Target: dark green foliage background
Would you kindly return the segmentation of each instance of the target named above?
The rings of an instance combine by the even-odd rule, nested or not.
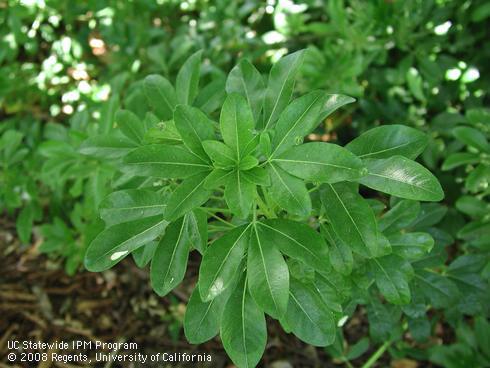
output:
[[[422,318],[426,308],[413,303],[402,311],[410,318],[400,319],[398,310],[387,304],[377,303],[367,306],[370,323],[370,343],[383,348],[383,342],[391,340],[390,355],[431,361],[445,367],[477,367],[490,365],[488,312],[490,227],[490,108],[489,97],[490,69],[490,4],[483,0],[333,1],[189,1],[26,1],[0,0],[0,211],[16,222],[19,239],[27,246],[34,226],[39,228],[44,240],[40,250],[57,260],[69,275],[81,271],[84,254],[93,238],[104,229],[104,213],[97,210],[115,181],[131,188],[131,179],[114,177],[115,169],[110,160],[119,154],[112,150],[94,154],[89,143],[111,130],[116,111],[122,106],[144,117],[145,96],[141,94],[143,79],[150,74],[160,74],[175,84],[177,72],[187,58],[198,50],[203,50],[202,80],[218,93],[233,65],[247,57],[264,75],[281,56],[306,48],[305,59],[297,77],[296,92],[299,97],[317,88],[354,97],[357,101],[334,113],[309,137],[314,140],[328,139],[344,145],[367,130],[385,124],[403,124],[427,133],[429,144],[418,160],[439,178],[446,195],[442,204],[422,204],[419,213],[409,201],[386,200],[393,216],[397,216],[395,209],[404,207],[405,218],[395,220],[404,230],[429,232],[440,249],[432,256],[441,262],[434,275],[420,273],[420,280],[446,276],[433,282],[444,290],[440,293],[424,289],[423,280],[416,287],[436,310],[430,320]],[[457,335],[452,345],[426,344],[424,349],[415,349],[400,338],[408,329],[415,341],[426,342],[438,321],[449,325]],[[355,359],[367,349],[367,341],[345,348],[340,332],[335,344],[327,349],[330,355],[343,361]],[[220,103],[197,96],[196,103],[207,102],[211,112],[221,107]],[[385,215],[380,222],[385,229],[395,225]],[[365,196],[387,198],[370,189]],[[421,267],[432,267],[434,259],[426,259]],[[145,264],[145,255],[141,253],[136,261]],[[171,140],[171,136],[154,136],[158,140]],[[449,296],[452,287],[457,294]]]

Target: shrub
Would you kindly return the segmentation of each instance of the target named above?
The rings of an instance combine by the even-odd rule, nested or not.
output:
[[[368,131],[343,147],[332,143],[316,142],[303,143],[303,139],[325,118],[344,105],[355,101],[350,97],[313,91],[292,100],[295,76],[305,54],[299,51],[281,59],[271,70],[267,83],[249,61],[243,60],[229,73],[218,122],[216,108],[206,108],[211,98],[198,98],[208,87],[199,89],[200,53],[192,55],[177,74],[175,86],[159,75],[146,76],[143,86],[151,111],[142,119],[129,110],[119,110],[114,118],[118,126],[106,136],[99,136],[82,144],[83,150],[91,153],[114,152],[120,174],[114,185],[115,189],[100,205],[100,214],[107,227],[90,243],[84,264],[90,271],[103,271],[113,266],[131,253],[139,266],[151,262],[151,281],[153,289],[163,297],[183,281],[190,251],[195,250],[202,254],[199,278],[188,304],[184,324],[185,335],[191,343],[202,343],[219,333],[225,349],[239,367],[255,366],[264,352],[267,338],[265,314],[279,321],[285,330],[311,345],[326,346],[334,342],[338,323],[352,313],[356,304],[367,304],[374,336],[390,339],[390,322],[397,323],[403,308],[407,317],[418,318],[425,314],[425,298],[435,298],[429,286],[445,281],[444,276],[426,270],[437,263],[425,261],[440,246],[426,230],[417,201],[440,201],[444,195],[437,178],[414,160],[428,144],[426,136],[415,129],[399,125],[382,126]],[[376,191],[392,194],[391,209],[384,213],[384,204],[377,198]],[[421,283],[416,289],[418,310],[411,308],[412,294],[410,284]],[[363,198],[364,188],[369,188],[371,199]]]

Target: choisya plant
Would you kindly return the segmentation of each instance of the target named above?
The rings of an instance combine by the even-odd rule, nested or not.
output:
[[[196,101],[200,71],[200,53],[190,57],[176,77],[176,89],[164,77],[151,75],[142,84],[152,111],[143,119],[126,110],[119,111],[115,118],[121,142],[131,140],[135,148],[125,152],[118,164],[122,177],[132,178],[106,198],[100,205],[100,213],[107,226],[92,242],[85,256],[85,267],[91,271],[103,271],[113,266],[131,252],[140,266],[151,261],[151,284],[160,296],[166,295],[183,280],[190,251],[196,250],[202,254],[198,281],[188,303],[184,324],[185,335],[191,343],[202,343],[219,334],[226,351],[238,367],[253,367],[258,363],[265,349],[267,337],[265,314],[279,321],[286,331],[315,346],[326,346],[334,342],[338,323],[358,301],[347,291],[355,289],[368,298],[379,298],[378,290],[390,304],[410,303],[410,280],[414,273],[411,263],[414,248],[423,253],[429,251],[433,242],[428,234],[405,237],[395,249],[378,225],[373,203],[359,195],[360,185],[398,197],[412,200],[437,201],[443,199],[443,192],[436,178],[425,168],[413,160],[421,153],[428,140],[417,130],[399,125],[383,126],[370,130],[343,147],[330,143],[303,143],[303,139],[330,113],[354,100],[346,96],[314,91],[293,100],[294,79],[303,57],[303,50],[283,58],[272,67],[267,84],[253,65],[244,60],[231,71],[226,80],[224,101],[219,114],[203,110]]]

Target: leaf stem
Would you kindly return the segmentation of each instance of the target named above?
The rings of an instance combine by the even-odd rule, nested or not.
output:
[[[221,218],[213,213],[209,211],[205,211],[215,219],[225,224],[230,227],[236,227],[235,225]]]
[[[377,361],[384,353],[392,343],[392,341],[388,340],[375,351],[368,360],[361,368],[369,368],[373,366]]]
[[[213,212],[230,213],[231,213],[231,210],[225,208],[211,207],[199,207],[202,209],[207,212],[209,211]]]

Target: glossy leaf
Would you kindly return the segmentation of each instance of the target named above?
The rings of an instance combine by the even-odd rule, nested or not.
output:
[[[293,175],[306,180],[314,182],[332,183],[357,179],[367,172],[361,160],[345,149],[337,145],[333,144],[317,142],[312,142],[293,147],[274,159],[279,165],[283,169]]]
[[[366,160],[365,163],[368,169],[368,174],[357,180],[362,184],[379,191],[403,198],[425,201],[441,201],[444,197],[444,193],[437,179],[433,176],[431,172],[421,165],[413,161],[402,156],[394,156],[387,159],[374,159]]]
[[[326,212],[327,219],[334,229],[339,238],[346,244],[351,247],[354,252],[367,257],[377,252],[378,245],[377,228],[376,220],[373,211],[367,202],[352,188],[348,186],[340,184],[333,185],[326,184],[321,186],[321,200]]]
[[[177,104],[177,98],[174,87],[171,84],[167,79],[159,75],[148,75],[144,81],[144,88],[149,104],[160,119],[167,120],[172,118],[174,108]]]
[[[169,225],[166,230],[164,235],[158,244],[151,263],[151,284],[153,289],[158,295],[163,296],[167,294],[181,282],[185,274],[190,246],[190,241],[188,231],[188,217],[184,216]]]
[[[229,287],[233,282],[234,277],[239,269],[249,238],[249,234],[250,225],[243,225],[228,232],[209,246],[204,254],[199,271],[199,288],[202,301],[209,301],[216,297]]]
[[[125,157],[123,170],[128,173],[139,176],[150,176],[164,178],[185,178],[196,174],[197,173],[210,170],[211,166],[200,158],[182,146],[156,145],[147,145],[139,148],[133,151]]]
[[[255,185],[244,178],[242,170],[237,170],[235,169],[231,175],[227,179],[225,190],[225,198],[228,206],[232,211],[235,214],[240,218],[245,218],[249,215],[255,194]]]
[[[255,123],[259,120],[260,115],[263,105],[263,101],[265,89],[265,85],[262,77],[260,73],[248,60],[244,59],[232,69],[228,76],[226,83],[226,92],[229,94],[234,93],[238,93],[245,97],[253,112]]]
[[[225,350],[235,365],[245,368],[252,368],[256,366],[262,356],[266,346],[267,336],[265,317],[263,313],[256,304],[248,293],[245,280],[242,280],[230,297],[224,309],[220,326],[220,336]]]
[[[207,154],[212,160],[216,168],[231,168],[236,166],[236,158],[234,152],[228,146],[223,143],[219,141],[210,140],[202,142],[204,149]]]
[[[115,115],[115,120],[117,124],[125,136],[132,140],[133,142],[137,143],[141,143],[143,139],[145,131],[143,123],[135,114],[128,110],[118,110]]]
[[[413,128],[403,125],[392,124],[394,125],[386,125],[375,128],[369,130],[350,142],[345,148],[346,148],[361,158],[369,159],[378,158],[388,158],[395,155],[400,155],[410,159],[414,159],[423,152],[428,143],[428,137],[423,133]]]
[[[203,161],[207,161],[208,158],[203,148],[202,141],[214,139],[214,125],[212,121],[207,118],[207,116],[198,109],[188,106],[180,105],[176,107],[174,114],[174,119],[175,125],[184,143],[190,151],[199,156]]]
[[[375,278],[376,283],[381,292],[389,302],[397,305],[410,303],[410,294],[409,281],[413,274],[413,271],[409,263],[399,256],[393,255],[389,255],[381,258],[373,258],[370,262]]]
[[[326,346],[332,344],[335,338],[336,327],[334,321],[332,313],[323,301],[319,293],[312,286],[298,282],[298,280],[290,279],[290,294],[287,312],[284,319],[290,329],[298,338],[307,343],[316,346]]]
[[[273,128],[275,123],[280,115],[289,103],[293,94],[295,82],[295,78],[304,59],[304,51],[302,50],[281,58],[271,69],[265,94],[264,101],[264,128],[265,130]]]
[[[453,135],[459,140],[467,145],[476,149],[481,152],[490,152],[490,145],[487,139],[483,133],[473,128],[468,127],[464,126],[460,126],[453,129]]]
[[[271,196],[278,205],[285,210],[290,213],[301,217],[305,217],[309,215],[311,211],[311,200],[304,181],[289,174],[276,165],[272,163],[267,166],[267,170],[271,179],[271,185],[268,189]]]
[[[159,215],[150,217],[129,222],[122,223],[111,226],[102,231],[91,243],[85,255],[85,267],[92,272],[100,272],[110,268],[120,261],[131,252],[153,240],[161,234],[169,222],[165,220]]]
[[[275,133],[272,140],[272,151],[271,158],[276,157],[290,148],[303,141],[303,137],[312,131],[320,123],[319,116],[326,99],[326,93],[319,91],[314,91],[293,101],[283,112],[280,116],[275,127]]]
[[[231,148],[234,153],[236,160],[239,161],[247,154],[247,149],[249,144],[253,138],[252,131],[254,128],[254,122],[252,112],[245,99],[245,98],[238,94],[230,94],[225,101],[222,108],[220,116],[220,128],[224,142]]]
[[[328,241],[330,252],[330,261],[334,269],[338,272],[342,274],[347,275],[351,273],[353,268],[354,262],[353,255],[351,250],[349,246],[342,241],[342,240],[337,234],[334,227],[327,224],[322,224],[321,227],[322,233]]]
[[[262,226],[256,225],[252,227],[250,238],[250,243],[248,248],[247,267],[248,288],[250,293],[259,307],[268,314],[277,319],[281,318],[286,311],[288,303],[289,289],[289,270],[280,251],[276,248],[274,236],[270,237],[270,231]]]
[[[434,239],[427,233],[417,232],[409,233],[395,234],[388,237],[390,243],[392,247],[394,253],[399,255],[405,259],[410,260],[416,260],[429,253],[434,245]]]
[[[225,305],[229,297],[229,293],[224,293],[208,302],[203,302],[200,297],[199,290],[199,285],[196,285],[187,304],[183,324],[185,336],[189,343],[194,344],[200,344],[205,342],[216,336],[219,331],[221,316]]]
[[[204,183],[208,173],[204,173],[195,175],[184,180],[172,194],[168,201],[165,216],[170,222],[180,217],[189,211],[194,209],[206,202],[211,194],[209,190],[204,187]]]
[[[188,105],[192,105],[193,102],[198,93],[198,87],[200,76],[200,68],[202,51],[198,51],[190,56],[183,65],[179,71],[177,75],[176,82],[176,91],[177,101],[181,104]]]
[[[271,219],[256,223],[261,235],[268,240],[268,243],[273,244],[283,253],[292,258],[296,259],[313,268],[320,273],[324,273],[330,269],[328,249],[327,245],[318,232],[317,232],[307,225],[299,222],[283,219]]]
[[[146,267],[150,262],[155,252],[158,242],[154,240],[149,243],[144,245],[144,246],[138,248],[131,253],[134,261],[136,265],[140,268]]]
[[[163,214],[166,208],[167,196],[149,190],[141,189],[128,189],[114,192],[107,196],[99,205],[100,217],[103,219],[107,226],[111,226],[120,223],[131,221]]]

